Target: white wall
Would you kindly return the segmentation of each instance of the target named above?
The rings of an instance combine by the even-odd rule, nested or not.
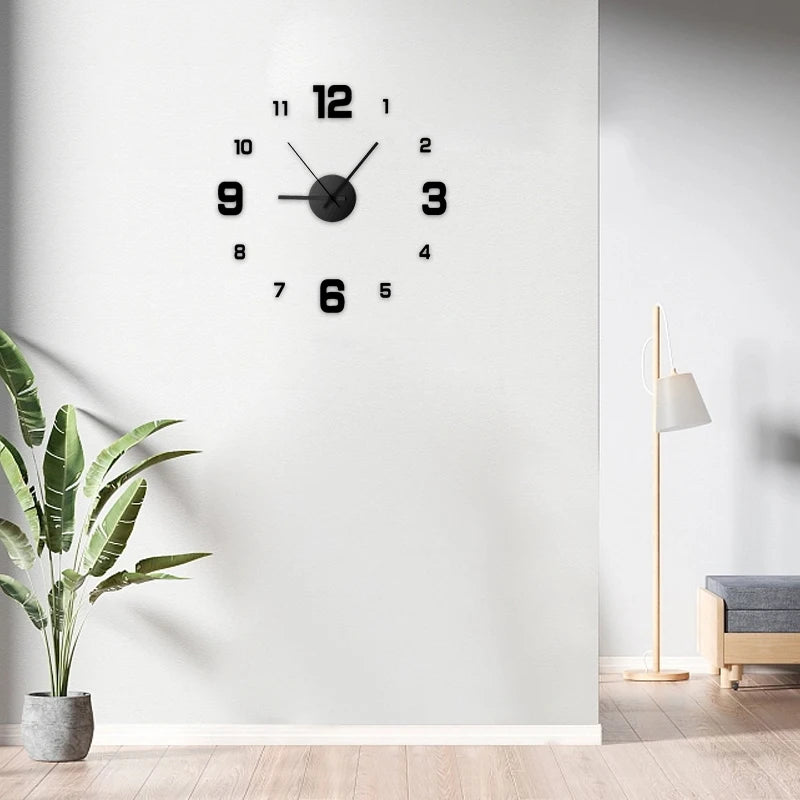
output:
[[[694,373],[714,421],[711,426],[663,436],[663,654],[675,656],[695,655],[695,592],[707,573],[799,573],[800,459],[800,325],[796,301],[800,291],[800,228],[797,223],[800,177],[797,130],[800,124],[800,6],[795,2],[724,0],[606,0],[601,6],[601,656],[639,655],[650,647],[650,470],[649,401],[640,384],[640,348],[650,331],[651,304],[660,301],[668,310],[677,367]]]
[[[215,557],[187,568],[191,583],[132,588],[97,603],[76,666],[74,686],[91,689],[102,722],[589,723],[596,721],[596,4],[589,0],[363,3],[287,2],[17,3],[15,20],[14,285],[11,327],[26,343],[51,412],[64,400],[88,410],[81,423],[91,453],[120,427],[169,414],[189,420],[160,436],[164,446],[199,446],[205,453],[155,475],[127,563],[149,553],[208,547]],[[277,192],[305,190],[310,182],[285,145],[288,138],[322,171],[353,165],[375,138],[382,144],[358,176],[359,207],[341,226],[325,226],[303,208],[275,201]],[[14,622],[16,665],[0,719],[15,720],[23,692],[45,685],[35,637]],[[356,118],[345,124],[316,122],[311,84],[341,82],[354,85]],[[216,183],[236,176],[253,199],[240,219],[224,219],[216,211]],[[350,306],[340,317],[321,314],[315,297],[321,277],[346,277]],[[419,184],[440,175],[448,184],[449,211],[438,220],[419,213]],[[253,137],[257,151],[249,160],[235,159],[232,139]],[[271,100],[288,96],[295,112],[285,121],[271,117]],[[230,258],[233,241],[246,241],[252,257],[243,265]],[[420,135],[435,139],[429,162],[416,152]],[[379,301],[377,283],[393,281],[393,299]],[[429,264],[415,255],[426,240],[436,254]],[[272,298],[274,280],[289,282],[281,301]],[[392,98],[392,115],[382,115],[382,97]]]

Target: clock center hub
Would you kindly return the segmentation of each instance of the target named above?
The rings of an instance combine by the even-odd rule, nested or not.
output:
[[[343,177],[334,174],[324,176],[314,183],[309,192],[309,205],[313,213],[319,218],[325,221],[334,222],[343,220],[352,212],[356,204],[356,192],[352,184]],[[331,199],[331,195],[336,200]]]

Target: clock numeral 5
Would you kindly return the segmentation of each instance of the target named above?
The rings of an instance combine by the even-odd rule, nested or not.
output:
[[[386,299],[391,297],[391,282],[384,282],[380,284],[379,289],[380,297]]]
[[[324,279],[320,285],[320,307],[323,312],[328,313],[341,313],[345,307],[345,297],[344,295],[345,285],[343,281],[339,279]]]
[[[225,215],[239,215],[243,209],[243,188],[241,183],[234,181],[222,181],[218,187],[218,197],[219,201],[218,208],[220,214]]]
[[[332,85],[327,87],[327,96],[330,100],[327,104],[327,118],[352,118],[352,110],[338,110],[342,107],[347,106],[352,102],[352,93],[351,88],[347,85]],[[325,85],[313,85],[313,90],[317,95],[317,112],[318,118],[322,119],[326,118],[326,108],[325,97],[326,89]],[[333,99],[335,95],[342,95],[341,99]]]
[[[428,181],[422,186],[422,191],[428,195],[427,200],[429,201],[421,206],[423,213],[427,215],[441,215],[445,213],[447,206],[447,202],[445,198],[446,192],[446,186],[443,182],[437,181]]]

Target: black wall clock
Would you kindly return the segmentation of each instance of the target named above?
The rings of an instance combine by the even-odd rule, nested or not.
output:
[[[339,223],[359,212],[358,176],[361,170],[380,168],[380,141],[365,141],[364,155],[347,171],[328,171],[332,165],[317,162],[317,154],[301,153],[302,143],[297,139],[286,142],[286,155],[297,161],[299,169],[295,186],[259,186],[258,191],[275,192],[276,201],[297,203],[299,213],[307,213],[309,225],[324,228],[333,223]],[[353,89],[347,84],[314,84],[306,101],[312,105],[317,119],[350,126],[357,130]],[[448,208],[448,186],[437,174],[436,179],[423,180],[419,188],[419,212],[428,217],[444,216]],[[222,180],[217,187],[217,208],[220,216],[237,217],[245,210],[249,190],[238,180]],[[320,282],[319,309],[328,314],[341,313],[346,307],[346,285],[340,278],[326,278]],[[233,139],[235,156],[249,157],[255,154],[258,142],[255,138]],[[296,100],[281,99],[272,101],[273,117],[289,117]],[[434,152],[431,137],[423,136],[412,144],[423,158]],[[244,262],[247,258],[247,242],[236,242],[232,244],[233,259]],[[432,257],[431,242],[418,242],[415,248],[418,257],[427,261]],[[377,297],[386,300],[392,296],[391,282],[382,281],[378,285]],[[367,102],[380,103],[384,114],[390,115],[390,98],[376,98]],[[277,299],[287,290],[287,282],[275,282]]]

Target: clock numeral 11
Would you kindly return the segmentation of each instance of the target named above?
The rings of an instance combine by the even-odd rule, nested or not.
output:
[[[277,100],[272,101],[274,112],[274,116],[288,116],[288,101],[284,100],[281,101]]]

